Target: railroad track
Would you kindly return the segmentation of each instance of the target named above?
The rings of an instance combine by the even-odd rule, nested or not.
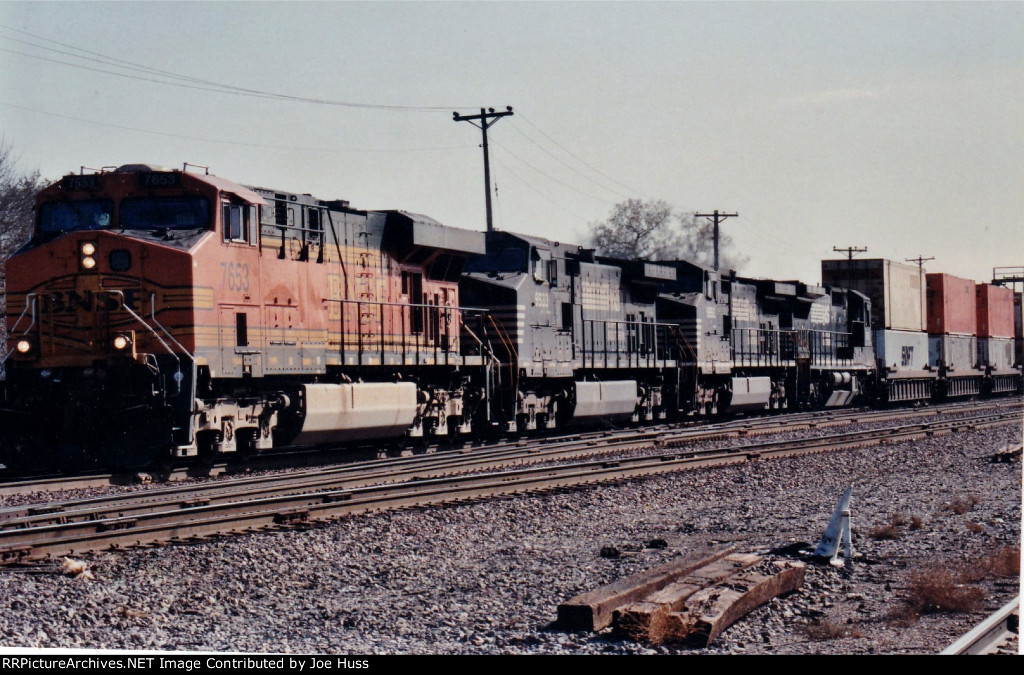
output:
[[[78,520],[98,520],[110,516],[128,516],[143,513],[160,506],[180,508],[239,500],[256,497],[357,487],[507,468],[660,447],[678,448],[694,442],[765,433],[765,429],[753,429],[745,423],[741,428],[687,430],[658,434],[645,430],[568,437],[533,446],[525,441],[482,449],[469,449],[413,457],[350,463],[282,474],[237,478],[225,481],[152,488],[142,491],[60,502],[0,508],[0,530],[33,525],[68,523]],[[839,423],[831,419],[786,424],[787,431],[817,427],[826,427]],[[761,445],[744,445],[749,452],[759,452]],[[879,421],[857,416],[856,422]],[[798,447],[792,442],[782,442],[788,447]],[[770,443],[763,446],[769,448],[779,445]],[[944,423],[956,424],[956,420]]]
[[[638,442],[682,434],[692,440],[746,436],[852,424],[873,423],[977,410],[1022,409],[1021,399],[943,404],[924,408],[884,410],[858,409],[794,413],[783,416],[760,416],[712,424],[694,423],[673,423],[626,430],[584,432],[554,436],[521,438],[473,447],[472,452],[479,454],[521,448],[524,444],[552,447],[567,443],[591,440],[604,441],[610,434],[629,435]],[[191,478],[208,478],[223,475],[312,466],[316,472],[334,471],[334,467],[364,467],[372,462],[351,460],[336,464],[344,456],[335,451],[314,451],[257,457],[241,462],[226,462],[205,466],[183,467],[156,477],[157,482],[177,482]],[[152,481],[154,477],[147,473],[106,473],[88,475],[29,478],[0,482],[0,496],[136,484]],[[464,453],[466,448],[427,453],[441,455]],[[387,462],[400,463],[404,458],[389,458]]]
[[[612,482],[703,467],[742,463],[760,459],[837,450],[1006,424],[1019,424],[1019,411],[1011,410],[978,415],[967,419],[937,421],[792,441],[754,444],[700,451],[684,447],[691,440],[683,433],[661,438],[660,451],[640,456],[565,461],[573,451],[606,452],[614,445],[637,443],[637,439],[608,438],[606,444],[590,439],[575,442],[585,447],[565,448],[561,458],[553,454],[547,459],[561,463],[502,470],[482,469],[485,459],[472,452],[461,458],[445,457],[438,459],[463,461],[430,466],[414,461],[403,467],[390,467],[385,476],[337,476],[338,483],[325,482],[309,485],[310,476],[289,475],[259,478],[237,490],[216,486],[189,486],[179,493],[171,489],[150,492],[135,501],[85,500],[29,508],[22,514],[9,509],[0,525],[0,563],[14,563],[107,549],[156,544],[283,526],[297,526],[365,512],[448,503]],[[559,448],[523,448],[524,458]],[[355,487],[354,480],[377,481]]]
[[[1021,596],[1018,596],[991,615],[977,626],[940,653],[940,655],[980,655],[1002,653],[1014,653],[1002,651],[1005,644],[1014,639],[1019,640],[1019,624]]]

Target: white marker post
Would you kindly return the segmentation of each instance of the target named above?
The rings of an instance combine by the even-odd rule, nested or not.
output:
[[[853,547],[852,543],[850,503],[852,487],[848,487],[844,492],[836,508],[814,555],[824,558],[829,558],[831,564],[837,566],[839,547],[842,542],[844,551],[844,562],[847,568],[852,566]]]

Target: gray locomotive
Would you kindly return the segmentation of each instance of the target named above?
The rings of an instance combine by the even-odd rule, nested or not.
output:
[[[491,417],[510,431],[557,427],[573,422],[656,420],[691,414],[715,415],[728,412],[845,406],[855,402],[868,389],[875,369],[871,332],[871,301],[858,291],[793,282],[742,278],[683,261],[622,260],[600,257],[579,246],[499,231],[487,234],[486,254],[469,258],[459,289],[463,303],[488,310],[494,356],[501,374],[500,399],[493,402]]]

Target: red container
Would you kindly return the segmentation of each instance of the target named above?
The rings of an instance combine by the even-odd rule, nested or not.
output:
[[[1014,336],[1014,294],[1012,289],[983,283],[976,285],[977,324],[977,336],[982,337],[1003,337],[1008,338]]]
[[[950,334],[975,335],[977,321],[975,284],[973,280],[963,279],[946,274],[936,273],[926,275],[927,303],[927,329],[929,334]]]

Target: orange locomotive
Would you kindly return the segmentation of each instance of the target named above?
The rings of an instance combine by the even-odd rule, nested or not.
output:
[[[359,212],[344,202],[243,186],[205,173],[129,164],[116,169],[67,176],[39,194],[37,224],[33,240],[8,262],[8,346],[1,355],[7,379],[0,383],[0,463],[9,471],[22,469],[144,466],[163,458],[266,450],[274,447],[395,437],[466,432],[493,374],[474,323],[475,313],[459,306],[458,282],[467,255],[484,253],[484,234],[445,227],[428,218],[398,211]]]

